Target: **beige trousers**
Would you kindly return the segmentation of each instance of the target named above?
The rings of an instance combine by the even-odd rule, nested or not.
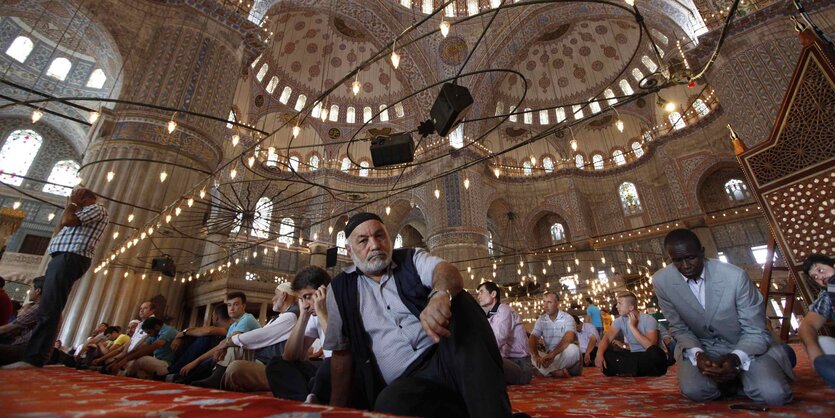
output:
[[[168,363],[162,360],[157,359],[152,356],[144,356],[131,362],[126,369],[125,376],[130,377],[136,377],[142,379],[151,379],[156,376],[165,376],[168,372]]]
[[[270,391],[270,387],[267,378],[265,370],[266,366],[258,361],[235,360],[229,364],[222,378],[221,385],[221,389],[225,390],[241,392],[253,392]]]

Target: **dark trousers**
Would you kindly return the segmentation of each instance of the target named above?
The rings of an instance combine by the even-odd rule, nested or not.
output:
[[[89,258],[73,253],[54,253],[44,276],[45,280],[39,305],[38,321],[28,345],[24,361],[38,367],[42,366],[49,356],[54,343],[62,312],[65,306],[73,285],[87,270],[92,262]]]
[[[17,345],[3,344],[0,347],[0,366],[14,363],[23,359],[24,353],[25,355],[26,346],[21,344]]]
[[[217,345],[223,337],[211,335],[197,337],[185,336],[183,343],[180,348],[174,362],[169,367],[169,373],[179,374],[181,368],[193,361]]]
[[[583,358],[582,362],[583,362],[584,367],[595,367],[595,361],[598,350],[597,346],[594,346],[591,350],[589,357],[590,357],[590,363],[586,364],[585,361],[585,353],[582,353]],[[589,349],[587,346],[587,350]]]
[[[300,401],[304,401],[309,393],[315,394],[320,403],[326,404],[330,403],[331,381],[330,377],[331,369],[331,359],[327,358],[318,365],[310,361],[298,362],[287,361],[276,355],[266,367],[266,375],[273,395],[278,398]]]
[[[607,376],[661,376],[667,373],[667,358],[665,353],[657,346],[652,346],[644,352],[632,352],[624,350],[617,350],[610,347],[603,355],[606,363],[603,373]]]
[[[422,357],[409,367],[404,374],[386,387],[378,396],[374,407],[375,411],[400,415],[430,417],[511,417],[511,407],[507,393],[502,361],[494,335],[483,310],[469,293],[462,291],[452,300],[452,315],[449,325],[451,336],[442,338],[439,344],[434,346],[434,352]]]

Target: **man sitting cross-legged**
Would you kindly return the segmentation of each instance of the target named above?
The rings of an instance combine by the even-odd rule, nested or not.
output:
[[[0,326],[0,358],[0,365],[11,364],[21,360],[24,357],[28,342],[37,324],[39,304],[41,293],[43,289],[45,278],[41,276],[32,280],[32,289],[29,295],[30,301],[20,309],[15,320],[11,323]]]
[[[218,388],[228,362],[211,368],[213,364],[222,362],[229,348],[222,342],[181,368],[179,374],[184,378],[181,383],[193,383],[198,386]],[[227,295],[226,303],[228,315],[233,321],[226,334],[226,338],[230,338],[234,335],[260,328],[259,324],[252,314],[246,312],[246,295],[241,292],[232,292]]]
[[[487,280],[479,285],[477,291],[477,300],[488,315],[488,320],[496,338],[503,361],[503,367],[506,383],[510,385],[524,385],[530,383],[532,376],[532,366],[527,344],[528,337],[520,316],[507,305],[500,303],[500,290],[497,284]]]
[[[559,310],[559,300],[556,294],[549,291],[544,294],[544,314],[537,319],[532,332],[529,338],[528,347],[532,357],[533,364],[541,375],[548,377],[562,377],[577,376],[582,373],[582,364],[580,357],[578,345],[572,344],[575,338],[575,322],[572,316],[566,312]],[[544,341],[544,352],[538,349],[540,338]]]
[[[143,344],[127,354],[124,358],[112,364],[108,367],[111,372],[126,368],[125,376],[147,379],[163,377],[167,373],[168,367],[173,358],[173,353],[170,346],[177,333],[173,327],[165,324],[161,319],[154,317],[145,320],[142,324],[142,329],[147,335]]]
[[[178,333],[172,345],[175,355],[175,360],[169,368],[169,378],[172,379],[179,375],[181,368],[195,360],[202,355],[216,346],[226,335],[233,321],[229,316],[226,304],[217,304],[212,311],[211,321],[209,326],[197,327],[190,327]],[[208,370],[212,367],[208,364]]]
[[[265,370],[274,396],[285,399],[326,404],[330,401],[330,364],[331,351],[324,350],[325,359],[317,365],[307,359],[308,350],[317,338],[323,343],[326,334],[328,317],[326,303],[327,287],[330,283],[330,275],[320,267],[310,266],[297,273],[292,283],[293,291],[298,295],[300,315],[285,346],[282,357],[274,357]]]
[[[266,391],[270,389],[264,367],[274,358],[280,357],[284,350],[284,346],[299,315],[299,308],[296,303],[297,298],[289,283],[282,283],[276,288],[272,303],[272,310],[280,314],[270,321],[265,327],[234,335],[221,342],[218,348],[223,349],[228,348],[225,361],[229,362],[220,382],[221,389],[243,392]],[[253,360],[241,359],[241,353],[235,350],[255,351]]]
[[[637,311],[637,297],[629,291],[618,296],[617,308],[619,315],[618,319],[613,322],[612,326],[603,336],[598,346],[598,351],[595,363],[607,376],[660,376],[665,374],[667,369],[667,360],[665,354],[658,345],[659,334],[657,321],[651,316]],[[619,333],[623,333],[625,342],[630,350],[620,350],[610,347],[610,343]]]
[[[594,367],[596,358],[598,352],[597,345],[600,339],[599,333],[597,327],[594,325],[590,316],[586,315],[583,322],[578,317],[574,317],[576,325],[576,331],[580,353],[584,367]]]

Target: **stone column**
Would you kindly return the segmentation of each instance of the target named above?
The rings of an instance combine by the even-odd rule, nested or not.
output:
[[[180,277],[170,278],[150,273],[150,258],[163,252],[180,261],[200,252],[202,244],[195,240],[183,240],[154,235],[154,246],[148,238],[127,249],[105,270],[93,275],[93,270],[112,250],[120,248],[137,228],[144,228],[163,209],[197,185],[221,161],[224,123],[140,106],[118,105],[112,113],[105,113],[93,129],[90,147],[85,155],[81,176],[85,185],[108,199],[100,201],[109,209],[110,221],[90,270],[76,285],[65,312],[60,338],[69,344],[76,344],[94,323],[101,321],[122,325],[135,316],[140,303],[160,294],[168,301],[164,311],[177,325],[185,285]],[[242,36],[214,18],[202,15],[190,6],[166,7],[167,19],[153,20],[155,27],[136,28],[149,38],[146,51],[135,50],[125,69],[122,99],[224,117],[228,113],[243,60]],[[177,121],[177,129],[169,135],[166,124],[173,119]],[[159,176],[163,168],[169,175],[163,184]],[[115,175],[111,182],[106,179],[111,170]],[[181,271],[196,267],[179,265]],[[132,212],[134,216],[132,223],[127,220]],[[133,208],[130,203],[146,209]]]

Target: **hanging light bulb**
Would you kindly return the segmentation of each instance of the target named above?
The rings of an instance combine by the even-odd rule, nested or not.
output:
[[[674,102],[670,101],[664,105],[664,110],[669,113],[674,112],[676,109],[676,105]]]
[[[576,265],[579,265],[580,264],[579,259],[575,258],[574,261]]]
[[[237,176],[237,170],[233,168],[230,172],[230,178],[233,179]]]
[[[175,216],[179,216],[181,213],[181,208],[179,207],[178,206],[175,210]]]
[[[465,177],[464,184],[465,189],[469,189],[470,183],[469,179]]]
[[[323,121],[323,122],[327,120],[328,114],[328,110],[324,105],[320,113],[321,120]]]
[[[15,201],[12,206],[13,209],[16,210],[21,206],[21,202],[19,201]]]
[[[535,166],[537,162],[537,160],[535,156],[531,155],[530,158],[531,165]]]
[[[119,234],[119,232],[117,231],[115,232],[114,232],[112,236],[114,240],[118,238]]]
[[[602,256],[601,259],[602,264],[605,264],[606,263],[606,259],[605,256]]]
[[[634,6],[635,0],[625,0],[625,3],[629,5],[630,6]]]
[[[109,171],[106,176],[106,180],[109,182],[111,182],[115,176],[115,174],[113,171]]]
[[[314,241],[318,240],[318,233],[314,233],[313,238]]]
[[[576,139],[571,139],[569,145],[570,143],[570,146],[573,151],[577,151],[578,145]]]
[[[358,80],[358,72],[356,76],[356,77],[352,84],[352,91],[355,96],[359,94],[360,92],[361,87],[361,83]]]
[[[618,119],[616,122],[616,127],[620,133],[623,133],[624,131],[624,124],[622,120]]]
[[[169,214],[167,215],[166,215],[165,219],[166,223],[170,223],[170,222],[172,218],[173,217]]]
[[[167,172],[163,171],[160,174],[160,180],[161,182],[165,182],[167,178],[168,175]]]
[[[440,31],[443,37],[447,37],[449,33],[451,26],[449,22],[443,19],[442,20],[440,24]]]
[[[436,199],[439,199],[440,195],[440,190],[436,188],[434,191],[434,196],[435,194]]]
[[[400,55],[394,50],[393,49],[391,56],[391,61],[394,68],[394,69],[398,69],[400,61]]]
[[[52,221],[54,219],[55,215],[55,213],[53,212],[51,213],[49,213],[47,217],[48,221]]]
[[[552,265],[552,262],[550,258],[547,260],[547,265],[550,266]]]
[[[248,165],[250,168],[254,166],[255,161],[255,157],[254,156],[250,156],[248,159]]]
[[[187,203],[188,207],[192,207],[194,203],[194,199],[193,198],[189,198],[187,201]]]
[[[177,124],[173,119],[169,121],[167,125],[167,129],[169,134],[173,133],[173,131],[177,128]]]
[[[233,147],[238,145],[239,141],[240,141],[240,137],[238,134],[234,134],[231,139]]]
[[[496,178],[499,178],[500,174],[500,170],[497,166],[495,169],[494,167],[494,174]]]
[[[331,234],[332,234],[333,230],[333,226],[332,225],[328,227],[328,233]]]
[[[153,235],[154,232],[154,228],[153,227],[149,227],[147,233],[147,234],[149,237]]]
[[[387,216],[390,215],[391,209],[391,207],[387,205],[385,208],[385,212]]]
[[[33,112],[31,117],[32,121],[33,124],[38,122],[43,116],[44,115],[43,112],[39,109],[35,109]]]
[[[97,111],[95,111],[90,113],[88,119],[91,124],[94,124],[98,119],[100,115],[101,114]]]
[[[199,193],[199,195],[201,199],[205,198],[205,190],[200,189],[202,190]]]
[[[299,134],[301,130],[302,129],[298,126],[294,126],[292,129],[292,134],[294,138],[298,137]]]

